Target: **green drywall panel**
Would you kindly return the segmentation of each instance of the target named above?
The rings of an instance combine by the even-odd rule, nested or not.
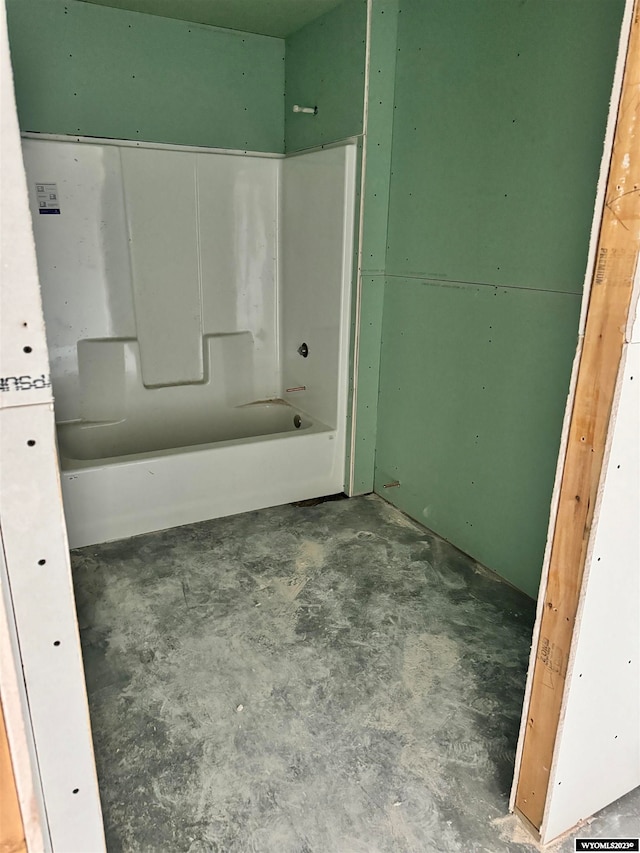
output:
[[[283,152],[284,40],[208,27],[165,18],[123,11],[72,0],[8,0],[9,31],[21,130],[60,134],[71,134],[191,145],[276,152]]]
[[[366,134],[366,159],[362,240],[361,300],[360,311],[361,315],[355,420],[356,433],[353,471],[352,494],[372,492],[374,479],[381,331],[391,162],[398,11],[398,0],[373,0],[370,31],[369,101]]]
[[[394,102],[398,9],[399,0],[373,0],[370,34],[370,60],[365,182],[365,202],[363,227],[362,270],[368,273],[385,273],[385,268],[394,111]]]
[[[122,0],[84,0],[89,2],[211,25],[284,38],[337,5],[341,0],[205,0]]]
[[[396,96],[387,271],[394,274],[575,292],[581,292],[597,181],[624,0],[481,0],[400,0]]]
[[[290,152],[318,146],[361,134],[363,127],[367,10],[366,0],[345,0],[339,6],[306,26],[286,40],[285,119],[285,149]],[[295,104],[305,107],[318,107],[318,115],[294,114],[292,110]]]
[[[375,491],[532,596],[537,594],[562,423],[577,335],[580,297],[575,294],[426,282],[414,279],[388,278],[385,291]],[[385,484],[399,480],[400,487],[384,489]]]
[[[355,455],[350,494],[362,494],[372,492],[373,485],[377,435],[377,416],[382,328],[384,288],[384,276],[371,276],[364,275],[362,279],[361,302],[359,327],[360,333],[357,381]]]

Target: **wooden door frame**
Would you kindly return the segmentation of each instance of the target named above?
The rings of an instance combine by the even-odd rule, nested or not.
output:
[[[43,798],[24,682],[22,675],[22,665],[11,604],[4,557],[3,541],[0,534],[0,707],[2,719],[0,719],[0,815],[0,849],[20,853],[24,850],[35,851],[46,851],[50,850]]]
[[[625,336],[634,303],[634,281],[640,249],[640,0],[628,0],[624,15],[592,235],[579,338],[563,432],[530,664],[510,808],[539,836],[549,802],[549,783],[567,692],[567,680],[578,634],[579,605],[584,592],[585,567],[602,487],[603,466]]]
[[[10,853],[26,853],[27,848],[21,808],[18,795],[12,757],[10,751],[4,716],[2,699],[0,695],[0,850],[6,850]]]

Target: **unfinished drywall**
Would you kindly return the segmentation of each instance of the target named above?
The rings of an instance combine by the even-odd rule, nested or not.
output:
[[[620,0],[574,4],[547,0],[523,5],[497,0],[451,6],[446,0],[400,0],[391,183],[378,424],[376,490],[530,594],[537,593],[562,416],[576,339],[591,220],[623,4]],[[398,480],[401,485],[382,491],[385,484]]]
[[[624,348],[620,373],[618,409],[612,418],[609,459],[603,479],[599,517],[594,526],[593,540],[585,570],[586,576],[564,706],[564,714],[557,740],[542,834],[546,843],[640,784],[640,668],[639,664],[640,628],[637,617],[637,606],[640,596],[638,519],[640,515],[640,465],[638,436],[640,432],[640,343],[627,343]],[[615,772],[602,772],[604,768],[615,768]]]
[[[301,29],[286,40],[285,121],[286,152],[290,152],[334,142],[362,133],[364,100],[367,0],[345,0],[339,6]],[[306,107],[318,107],[317,116],[292,112],[295,104]]]
[[[366,120],[363,163],[363,195],[358,297],[356,305],[356,324],[357,344],[354,368],[353,422],[356,426],[352,439],[351,476],[351,494],[372,492],[374,480],[382,322],[391,164],[398,12],[399,0],[372,0],[369,27],[370,50]]]
[[[86,0],[84,1],[120,8],[124,8],[177,19],[284,38],[339,4],[340,0],[240,0],[209,0],[205,3],[200,0]]]
[[[549,505],[544,486],[552,484],[566,389],[556,376],[561,370],[567,378],[576,344],[571,330],[577,325],[580,305],[573,296],[540,291],[430,283],[409,279],[386,281],[375,489],[414,517],[533,596],[536,592]],[[400,487],[383,488],[398,480]]]
[[[28,810],[22,810],[31,850],[104,851],[104,841],[99,796],[95,770],[61,496],[54,431],[53,401],[36,263],[5,28],[4,2],[0,2],[0,106],[0,185],[0,253],[3,259],[0,316],[0,547],[2,551],[0,607],[9,609],[15,632],[11,649],[3,647],[3,658],[14,655],[15,668],[24,679],[37,762],[30,768],[36,781]],[[16,780],[25,796],[25,768],[16,766]],[[7,725],[13,721],[15,707],[5,706]]]
[[[77,0],[8,0],[9,31],[21,130],[260,151],[283,152],[284,40],[88,4]]]

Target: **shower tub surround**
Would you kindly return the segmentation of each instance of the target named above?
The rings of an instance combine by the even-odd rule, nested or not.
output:
[[[28,136],[23,140],[52,370],[64,500],[71,548],[344,490],[350,292],[353,249],[356,147],[353,141],[288,157],[90,139]],[[46,199],[48,215],[41,215],[44,188],[54,196],[55,207]]]

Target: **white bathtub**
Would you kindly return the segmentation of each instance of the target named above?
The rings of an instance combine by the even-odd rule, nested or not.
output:
[[[166,447],[167,443],[175,444],[177,439],[166,420],[150,427],[146,434],[123,424],[64,423],[58,427],[62,485],[70,547],[79,547],[202,520],[343,491],[344,436],[285,404],[268,403],[239,407],[196,431],[186,425],[179,437],[184,446]],[[135,452],[142,445],[146,452]]]
[[[132,456],[145,457],[153,456],[160,451],[207,446],[220,443],[307,430],[312,426],[311,418],[281,400],[272,400],[214,411],[208,419],[188,420],[180,410],[172,412],[162,411],[155,419],[130,417],[112,422],[73,421],[60,423],[57,428],[59,450],[65,466],[75,468],[123,460]]]
[[[51,365],[65,511],[71,547],[89,545],[173,526],[344,491],[349,378],[350,294],[353,264],[357,146],[353,141],[284,158],[94,139],[42,138],[24,142],[25,161],[32,188],[44,173],[64,189],[64,216],[39,217],[37,195],[32,192],[31,201]]]

